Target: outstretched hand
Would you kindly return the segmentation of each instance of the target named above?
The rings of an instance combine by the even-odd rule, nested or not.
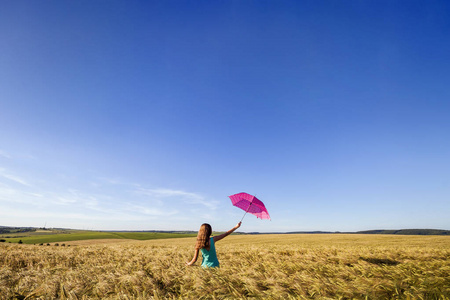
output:
[[[239,222],[235,227],[236,229],[240,227],[242,222]]]

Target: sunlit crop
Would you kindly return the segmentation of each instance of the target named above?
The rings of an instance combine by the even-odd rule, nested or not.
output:
[[[232,299],[236,298],[295,299],[450,299],[450,238],[443,236],[387,236],[365,235],[243,235],[228,237],[216,245],[221,268],[212,270],[204,270],[197,265],[193,267],[186,267],[184,263],[192,257],[195,238],[127,242],[103,244],[91,244],[64,246],[48,246],[8,244],[0,243],[0,299],[129,299]]]

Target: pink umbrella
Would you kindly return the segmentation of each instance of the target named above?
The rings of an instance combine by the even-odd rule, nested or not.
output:
[[[269,214],[263,202],[256,198],[256,197],[246,193],[239,193],[228,197],[231,199],[233,205],[242,209],[246,212],[241,220],[241,222],[247,213],[251,213],[261,219],[270,219]]]

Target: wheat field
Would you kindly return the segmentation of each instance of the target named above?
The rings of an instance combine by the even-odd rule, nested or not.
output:
[[[233,235],[217,243],[216,247],[221,267],[217,269],[205,270],[199,267],[201,259],[194,267],[186,267],[184,263],[192,258],[195,238],[123,242],[119,243],[95,241],[74,243],[70,246],[47,246],[10,244],[0,243],[0,299],[245,299],[249,298],[258,299],[450,299],[450,237],[442,236],[346,235],[342,234],[320,235],[300,235]]]

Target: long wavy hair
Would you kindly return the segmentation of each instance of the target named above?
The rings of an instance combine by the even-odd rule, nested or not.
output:
[[[205,223],[203,224],[202,224],[198,233],[197,238],[195,249],[200,249],[204,248],[209,249],[210,247],[210,237],[212,233],[212,229],[210,224]]]

